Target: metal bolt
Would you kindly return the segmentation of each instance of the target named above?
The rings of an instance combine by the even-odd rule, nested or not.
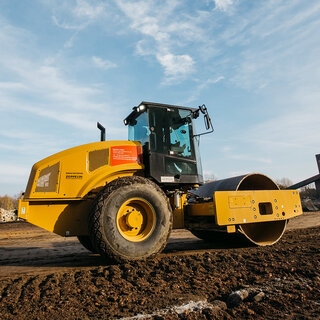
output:
[[[277,202],[277,199],[275,199],[274,202]]]
[[[232,221],[235,221],[235,218],[232,218]]]
[[[228,220],[230,223],[231,219],[231,218],[229,218]]]
[[[253,205],[255,202],[253,199],[252,201]]]
[[[253,208],[253,211],[257,210],[255,209],[257,208]]]
[[[255,220],[257,217],[255,214],[254,216]]]
[[[277,217],[279,217],[279,213],[277,213]]]
[[[275,209],[278,210],[278,206],[276,206]]]

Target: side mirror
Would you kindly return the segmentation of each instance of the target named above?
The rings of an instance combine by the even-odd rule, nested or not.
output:
[[[194,137],[199,137],[202,135],[208,134],[213,132],[214,130],[213,126],[212,125],[210,117],[208,113],[207,107],[203,104],[204,105],[199,106],[197,110],[194,113],[193,111],[193,115],[197,114],[198,117],[200,112],[204,115],[204,122],[206,130],[207,131],[199,134],[194,135]],[[194,116],[193,118],[195,118]]]
[[[207,130],[211,129],[210,128],[210,120],[208,114],[205,114],[204,117],[204,121],[206,129]]]
[[[199,106],[199,110],[204,114],[208,113],[207,112],[207,109],[205,105],[204,104],[201,106]]]

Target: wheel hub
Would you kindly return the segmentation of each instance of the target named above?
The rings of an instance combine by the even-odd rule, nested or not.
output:
[[[131,198],[122,204],[119,209],[117,215],[117,225],[119,233],[127,240],[134,242],[139,242],[145,240],[151,234],[155,227],[156,221],[156,215],[153,206],[146,200],[142,198]]]
[[[141,227],[143,223],[143,218],[142,213],[136,210],[132,210],[132,211],[126,214],[126,223],[128,227],[132,229],[136,229],[141,228]]]

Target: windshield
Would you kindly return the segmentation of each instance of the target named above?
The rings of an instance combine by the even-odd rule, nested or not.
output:
[[[148,120],[148,116],[147,112],[144,112],[137,118],[130,123],[128,130],[128,140],[133,141],[137,141],[141,142],[142,145],[145,145],[148,141],[149,143],[149,133],[150,135]]]
[[[191,126],[190,125],[191,123],[190,112],[185,110],[178,110],[179,115],[172,117],[172,122],[170,128],[170,149],[171,153],[182,157],[189,158],[193,158],[193,155],[190,142],[192,138]]]
[[[195,159],[193,144],[193,138],[191,114],[189,110],[161,108],[150,108],[149,115],[150,113],[150,129],[152,134],[150,136],[150,147],[151,151],[177,156],[190,159]]]

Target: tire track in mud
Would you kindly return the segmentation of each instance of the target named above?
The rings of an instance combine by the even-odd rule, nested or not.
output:
[[[320,312],[320,228],[312,228],[288,232],[281,242],[271,247],[255,247],[231,249],[218,249],[209,252],[178,255],[165,255],[148,261],[94,266],[79,270],[62,271],[38,275],[15,275],[1,281],[0,290],[0,313],[2,319],[55,319],[59,318],[72,319],[118,319],[122,317],[131,317],[137,314],[151,314],[169,307],[182,305],[192,301],[207,301],[212,304],[217,299],[226,302],[230,293],[241,288],[252,288],[265,292],[265,298],[262,302],[245,301],[237,307],[224,310],[189,310],[182,314],[166,314],[163,319],[212,319],[216,318],[237,319],[318,319]],[[154,320],[162,316],[153,315]]]
[[[305,229],[289,231],[279,243],[270,247],[246,247],[236,243],[211,245],[195,239],[183,239],[183,232],[177,232],[165,252],[155,259],[142,262],[119,264],[106,264],[97,256],[90,254],[71,239],[61,240],[44,231],[40,237],[37,229],[37,242],[31,241],[32,237],[27,238],[35,245],[34,252],[25,250],[24,227],[31,232],[35,228],[27,224],[13,224],[9,226],[15,232],[6,232],[5,226],[0,225],[0,245],[5,244],[9,250],[4,250],[7,260],[0,259],[0,268],[11,270],[20,264],[28,270],[29,274],[9,272],[0,279],[0,309],[1,319],[55,319],[59,318],[72,319],[78,318],[85,319],[95,318],[108,319],[118,319],[122,317],[131,317],[139,313],[150,314],[169,307],[182,305],[192,301],[208,301],[209,304],[216,300],[226,301],[231,292],[240,288],[254,288],[265,291],[265,299],[261,302],[246,301],[237,307],[218,311],[190,310],[183,314],[167,314],[164,319],[212,319],[216,318],[257,319],[319,319],[320,308],[320,228]]]

